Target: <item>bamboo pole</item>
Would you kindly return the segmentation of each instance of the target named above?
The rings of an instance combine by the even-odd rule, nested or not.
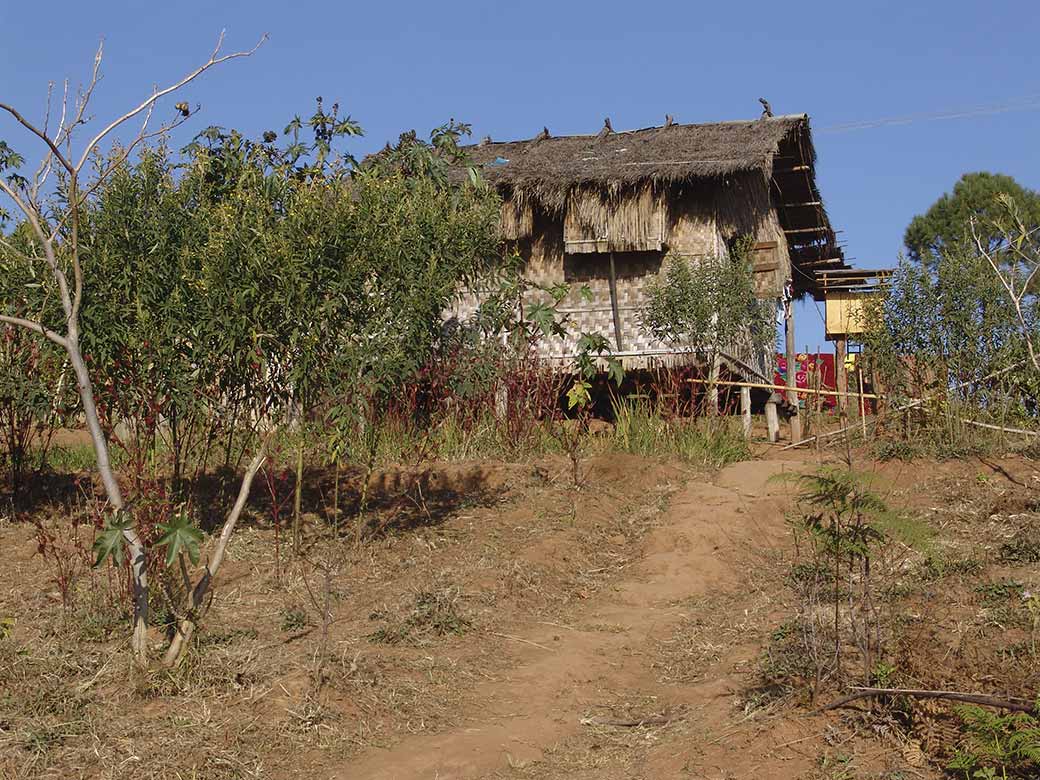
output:
[[[785,385],[781,385],[761,383],[718,380],[714,384],[741,387],[745,387],[753,389],[763,389],[781,392],[786,392],[789,388]],[[799,388],[796,393],[803,394],[811,394],[829,396],[841,396],[840,391],[818,390],[810,388]],[[693,383],[708,384],[709,380],[691,378],[686,381]],[[879,399],[884,396],[866,393],[862,396],[867,399]],[[850,398],[861,394],[850,390],[847,394]]]
[[[956,383],[952,389],[958,389],[967,385],[976,384],[993,379],[1025,365],[1025,360],[999,370],[979,379]],[[850,429],[851,425],[847,424],[839,429],[810,437],[784,446],[782,450],[791,449],[811,442],[817,439],[828,438],[845,433]],[[897,413],[918,407],[934,397],[934,393],[921,398],[915,399],[892,410]]]
[[[958,418],[962,423],[978,427],[1005,433],[1011,433],[1030,436],[1040,436],[1040,432],[1011,427],[1001,426],[981,422],[965,418]]]
[[[817,432],[823,412],[823,398],[819,393],[822,388],[823,378],[822,374],[820,345],[817,346],[814,362],[815,367],[814,376],[814,389],[817,390],[815,412],[813,422],[813,434]],[[820,456],[820,444],[817,438],[816,448],[818,460]]]

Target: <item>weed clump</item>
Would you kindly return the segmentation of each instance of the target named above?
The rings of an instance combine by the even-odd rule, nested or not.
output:
[[[721,468],[731,463],[749,459],[751,455],[747,441],[736,425],[726,418],[698,418],[669,417],[643,400],[628,401],[615,399],[613,406],[615,422],[609,445],[616,451],[647,457],[673,456],[685,462],[708,468]]]
[[[452,585],[434,590],[419,589],[415,591],[410,609],[403,615],[382,610],[372,613],[369,619],[386,621],[385,625],[368,635],[371,642],[392,645],[404,644],[421,645],[428,643],[432,639],[453,635],[460,636],[472,628],[472,621],[463,611],[460,605],[461,595],[459,588]]]
[[[1001,544],[998,550],[998,556],[1001,562],[1016,565],[1022,565],[1040,563],[1040,539],[1031,534],[1020,533],[1008,541]]]

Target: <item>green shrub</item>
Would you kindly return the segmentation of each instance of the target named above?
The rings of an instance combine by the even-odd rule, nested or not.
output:
[[[968,780],[1002,780],[1036,778],[1040,772],[1040,721],[1025,712],[1003,715],[972,705],[956,708],[965,730],[965,737],[947,768]]]

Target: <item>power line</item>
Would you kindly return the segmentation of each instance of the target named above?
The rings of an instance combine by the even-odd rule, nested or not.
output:
[[[816,133],[838,133],[887,126],[911,124],[919,122],[948,120],[990,115],[1019,111],[1040,110],[1040,94],[1013,99],[997,104],[983,105],[959,109],[950,109],[937,112],[924,113],[831,125],[817,129]]]

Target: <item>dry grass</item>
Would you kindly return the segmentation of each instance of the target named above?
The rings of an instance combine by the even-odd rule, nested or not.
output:
[[[616,485],[617,459],[591,459],[589,487],[576,495],[556,473],[566,468],[562,461],[545,461],[535,470],[484,464],[476,469],[451,466],[435,476],[447,496],[457,487],[465,497],[436,506],[413,524],[389,528],[355,553],[352,538],[337,539],[313,516],[306,530],[305,557],[295,560],[283,546],[279,563],[263,515],[256,512],[232,543],[211,612],[184,663],[174,670],[135,674],[123,637],[125,614],[109,599],[105,572],[84,571],[73,608],[63,611],[25,525],[8,524],[0,532],[16,566],[0,576],[0,617],[16,619],[0,636],[0,777],[239,778],[297,776],[378,745],[386,747],[411,734],[434,734],[457,726],[470,690],[507,670],[515,644],[501,637],[525,622],[558,619],[622,573],[684,472],[651,464],[645,476],[627,485]],[[331,618],[323,625],[321,565],[334,562],[330,588]],[[387,475],[383,483],[404,490],[410,482]],[[492,500],[481,500],[480,483],[491,484]]]

